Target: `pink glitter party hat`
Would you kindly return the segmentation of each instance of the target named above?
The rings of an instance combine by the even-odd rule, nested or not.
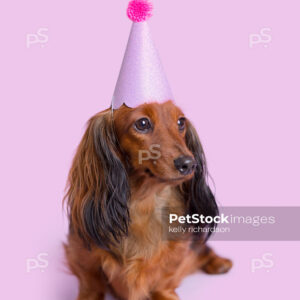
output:
[[[119,76],[114,93],[112,101],[112,108],[117,109],[123,104],[132,108],[148,102],[164,102],[168,100],[174,100],[158,54],[151,37],[149,27],[147,21],[152,15],[152,4],[146,0],[134,0],[129,3],[127,11],[127,15],[133,22],[131,31],[125,54]]]

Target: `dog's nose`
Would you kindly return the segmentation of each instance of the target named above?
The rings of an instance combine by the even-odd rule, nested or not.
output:
[[[176,168],[180,173],[184,175],[188,175],[191,174],[194,170],[196,166],[196,163],[192,156],[181,156],[173,161]]]

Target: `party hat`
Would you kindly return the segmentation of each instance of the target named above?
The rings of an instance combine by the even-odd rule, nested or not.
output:
[[[152,4],[146,0],[134,0],[129,3],[127,11],[127,15],[133,22],[125,54],[117,83],[115,89],[112,101],[112,108],[117,109],[123,104],[132,108],[148,102],[164,102],[168,100],[173,100],[173,96],[163,69],[159,56],[152,39],[147,21],[152,15]]]

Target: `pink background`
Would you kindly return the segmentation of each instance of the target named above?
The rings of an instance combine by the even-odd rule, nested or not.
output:
[[[83,133],[85,122],[94,114],[109,106],[129,33],[130,23],[125,16],[126,0],[103,1],[9,0],[0,3],[0,26],[1,46],[0,50],[1,150],[1,299],[56,300],[74,300],[77,292],[77,284],[64,265],[62,246],[67,230],[67,221],[61,205],[67,174],[76,147]],[[220,0],[212,1],[190,0],[154,0],[155,14],[151,21],[152,31],[177,102],[196,126],[206,151],[210,172],[215,182],[218,201],[223,205],[299,205],[299,172],[300,168],[299,117],[300,24],[298,0],[275,1],[271,0]],[[218,253],[233,258],[235,268],[226,276],[209,276],[199,273],[187,278],[178,290],[182,299],[299,299],[299,242],[213,242]],[[271,252],[274,266],[251,272],[251,260]],[[47,28],[48,43],[26,46],[26,34],[36,34],[39,28]],[[262,28],[270,28],[271,42],[249,46],[249,35],[259,33]],[[27,259],[36,259],[39,253],[47,253],[48,267],[26,271]]]

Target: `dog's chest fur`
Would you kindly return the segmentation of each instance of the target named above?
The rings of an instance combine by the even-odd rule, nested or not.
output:
[[[192,258],[189,241],[169,241],[165,239],[164,234],[163,214],[170,207],[175,207],[179,211],[183,211],[184,206],[178,194],[174,188],[167,187],[157,193],[153,193],[143,198],[133,195],[130,204],[130,210],[131,222],[129,230],[129,235],[123,242],[120,248],[117,250],[122,258],[122,262],[115,270],[114,274],[111,273],[112,269],[110,266],[107,270],[110,274],[106,274],[111,278],[111,283],[115,291],[128,291],[127,286],[132,286],[148,288],[144,290],[135,289],[135,295],[119,295],[120,297],[132,299],[142,299],[147,297],[147,290],[151,290],[158,287],[162,283],[160,279],[164,278],[163,284],[169,284],[167,279],[169,276],[169,283],[179,280],[190,266]],[[188,256],[188,262],[185,260]]]
[[[157,253],[158,249],[160,249],[166,241],[165,233],[167,224],[166,214],[170,207],[174,208],[178,211],[183,211],[184,207],[179,195],[173,187],[166,187],[165,188],[156,192],[148,194],[143,197],[139,194],[133,194],[129,205],[131,221],[129,229],[129,236],[124,241],[122,248],[122,252],[124,259],[130,259],[138,255],[146,259],[151,257]]]

